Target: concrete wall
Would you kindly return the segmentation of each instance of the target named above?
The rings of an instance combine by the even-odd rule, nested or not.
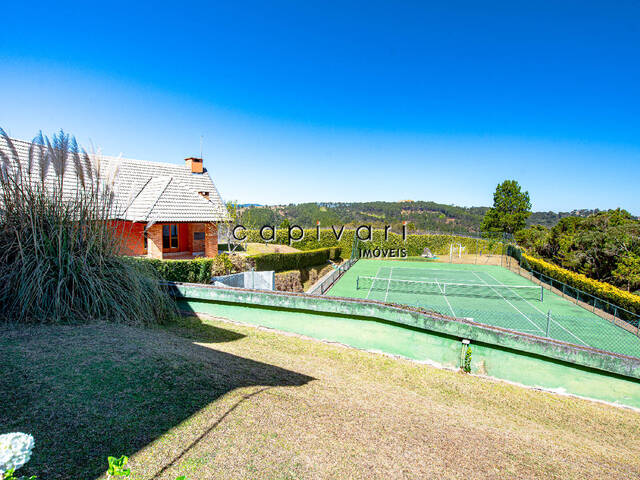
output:
[[[211,278],[211,284],[218,282],[226,286],[237,288],[247,288],[261,290],[274,290],[275,278],[275,271],[248,271],[229,275],[215,276]]]
[[[463,350],[462,339],[470,339],[472,351],[472,371],[530,386],[559,391],[640,408],[640,359],[607,353],[548,340],[433,314],[367,301],[284,293],[237,290],[190,284],[174,284],[174,292],[180,299],[181,307],[200,313],[206,313],[246,323],[265,326],[322,339],[343,343],[358,348],[379,351],[454,368],[460,367]]]

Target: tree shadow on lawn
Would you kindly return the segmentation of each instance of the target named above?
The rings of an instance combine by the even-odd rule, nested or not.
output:
[[[203,324],[191,318],[184,324],[167,329],[130,327],[103,323],[78,326],[44,326],[0,327],[0,432],[21,431],[33,434],[36,442],[32,460],[18,473],[37,475],[39,479],[68,479],[81,480],[95,478],[106,471],[106,456],[131,455],[223,395],[237,388],[256,386],[301,386],[314,379],[299,373],[198,345],[192,342],[212,343],[242,340],[243,334]]]

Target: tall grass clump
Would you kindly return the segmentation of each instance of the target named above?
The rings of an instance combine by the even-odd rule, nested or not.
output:
[[[168,296],[150,270],[121,256],[123,238],[109,225],[109,220],[118,218],[118,205],[113,191],[117,171],[101,172],[99,157],[89,155],[78,146],[75,139],[61,131],[50,139],[40,133],[29,146],[28,155],[23,153],[22,160],[14,143],[0,127],[0,319],[13,322],[79,323],[97,319],[130,324],[153,324],[169,320],[175,312],[173,300]]]

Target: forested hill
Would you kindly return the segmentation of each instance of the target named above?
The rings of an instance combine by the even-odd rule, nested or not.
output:
[[[569,212],[533,212],[527,221],[527,225],[541,225],[550,228],[556,225],[562,218],[571,217],[580,217],[585,218],[601,211],[598,209],[593,210],[585,209],[575,210]]]
[[[305,227],[315,226],[318,219],[323,226],[335,225],[357,226],[363,224],[378,226],[389,225],[398,226],[403,220],[413,224],[412,229],[420,231],[433,231],[457,233],[474,233],[479,232],[482,219],[489,207],[462,207],[423,201],[403,201],[399,202],[326,203],[310,203],[270,206],[243,206],[239,208],[240,222],[246,226],[258,227],[264,225],[280,225],[285,221]],[[531,215],[527,224],[538,224],[551,227],[558,223],[560,219],[569,216],[587,216],[595,211],[581,210],[572,212],[536,212]]]

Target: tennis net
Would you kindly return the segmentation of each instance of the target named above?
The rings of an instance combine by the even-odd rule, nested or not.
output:
[[[440,282],[436,280],[430,281],[407,280],[364,276],[358,276],[356,280],[358,290],[363,289],[371,291],[385,291],[412,294],[435,294],[451,296],[464,296],[486,298],[497,298],[519,300],[543,300],[544,290],[541,286],[506,285],[502,284],[497,285],[485,284]]]

